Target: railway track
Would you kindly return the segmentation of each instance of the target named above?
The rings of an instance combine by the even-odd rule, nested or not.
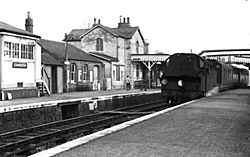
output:
[[[30,155],[35,153],[55,146],[77,138],[83,136],[88,135],[92,133],[115,125],[129,120],[137,118],[144,115],[149,114],[153,112],[158,111],[167,107],[166,103],[161,100],[156,101],[127,107],[120,108],[113,111],[104,111],[89,115],[54,122],[33,127],[0,134],[0,157],[11,157],[13,156],[18,157],[22,157]]]

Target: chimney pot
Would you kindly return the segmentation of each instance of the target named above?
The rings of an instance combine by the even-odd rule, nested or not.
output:
[[[100,24],[100,19],[98,19],[98,24]]]
[[[122,18],[121,14],[119,18],[120,22],[121,24],[122,22]]]
[[[130,24],[130,19],[131,18],[127,17],[127,23]]]
[[[126,23],[126,18],[124,16],[123,21],[123,23]]]

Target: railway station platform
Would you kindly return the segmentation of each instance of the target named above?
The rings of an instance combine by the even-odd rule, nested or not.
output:
[[[250,157],[250,89],[238,89],[217,94],[219,95],[204,98],[186,103],[133,120],[93,134],[69,142],[51,149],[32,155],[32,157],[42,156],[71,157],[77,157],[81,156],[88,157],[151,157],[227,157]]]
[[[0,113],[5,111],[7,112],[11,111],[16,110],[27,108],[35,108],[41,105],[42,104],[54,104],[58,102],[62,102],[67,101],[80,99],[85,98],[92,98],[104,96],[111,96],[127,94],[128,95],[143,93],[158,92],[160,92],[160,89],[149,89],[146,91],[142,91],[138,89],[134,89],[130,90],[120,90],[100,91],[92,91],[74,92],[58,94],[54,94],[50,96],[36,97],[28,98],[24,98],[14,99],[10,100],[0,101]]]

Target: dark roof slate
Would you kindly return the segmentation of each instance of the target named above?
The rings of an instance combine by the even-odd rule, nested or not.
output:
[[[116,36],[128,39],[132,38],[132,37],[134,34],[139,28],[140,27],[127,27],[115,28],[111,28],[106,26],[100,25],[102,24],[98,24],[93,27],[89,29],[75,29],[71,30],[71,31],[68,36],[67,39],[69,41],[77,41],[81,40],[81,37],[85,35],[92,30],[98,27],[100,27],[107,31],[115,36]]]
[[[22,35],[24,35],[37,38],[42,38],[39,36],[24,30],[18,28],[8,24],[0,21],[0,32],[5,32],[17,34]]]
[[[140,27],[126,27],[122,28],[112,28],[113,31],[121,37],[130,39],[131,38],[132,38],[134,34],[139,28]]]
[[[63,61],[58,59],[59,58],[55,58],[57,57],[55,56],[49,52],[45,50],[44,49],[41,55],[42,59],[42,61],[41,59],[42,64],[49,65],[57,65],[61,66],[63,65]]]
[[[89,29],[72,29],[74,30],[70,30],[72,31],[68,34],[67,39],[69,41],[76,41],[80,40],[80,36],[86,33]]]
[[[38,42],[41,45],[43,53],[44,52],[48,52],[56,58],[61,62],[63,62],[65,58],[65,43],[61,42],[53,41],[42,39]],[[80,49],[72,45],[68,44],[67,46],[68,58],[70,60],[74,60],[87,61],[92,62],[101,63],[101,61],[87,53]]]

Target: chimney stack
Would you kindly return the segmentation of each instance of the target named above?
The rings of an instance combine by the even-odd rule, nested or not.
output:
[[[120,16],[120,22],[118,24],[118,28],[121,28],[130,27],[130,19],[128,16],[127,18],[123,17],[123,22],[122,20],[122,16]]]
[[[130,19],[131,18],[127,17],[127,24],[130,24]]]
[[[25,22],[25,30],[31,33],[33,33],[33,20],[30,16],[30,12],[26,13],[28,14],[26,19]]]
[[[92,26],[93,27],[97,25],[96,20],[96,18],[94,18],[94,22]]]

